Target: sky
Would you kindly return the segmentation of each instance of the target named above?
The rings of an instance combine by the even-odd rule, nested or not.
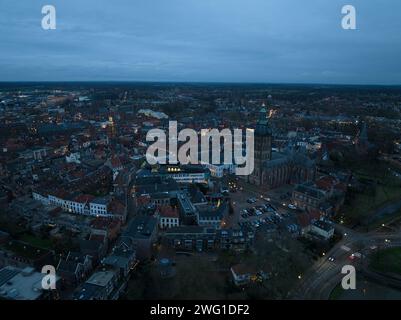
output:
[[[160,81],[288,83],[363,84],[401,84],[401,0],[112,0],[18,0],[0,0],[0,81]],[[341,10],[346,3],[356,7],[357,30],[344,30],[341,26],[342,15]],[[56,30],[42,30],[42,5],[53,4],[56,9]]]

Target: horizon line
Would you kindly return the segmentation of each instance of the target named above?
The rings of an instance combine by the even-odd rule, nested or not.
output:
[[[71,84],[78,83],[119,83],[123,84],[132,83],[139,83],[150,84],[154,83],[159,84],[206,84],[219,85],[223,84],[234,85],[287,85],[291,86],[295,85],[304,86],[332,86],[365,87],[401,87],[401,83],[397,84],[388,84],[378,83],[374,84],[354,83],[347,83],[303,82],[259,82],[243,81],[245,82],[237,81],[192,81],[160,80],[0,80],[0,85],[5,84],[17,84],[19,83],[26,84],[47,83],[52,84],[67,83]]]

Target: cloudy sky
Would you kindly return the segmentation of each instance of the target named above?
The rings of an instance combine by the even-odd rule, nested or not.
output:
[[[401,84],[401,0],[147,0],[22,0],[0,0],[0,81],[85,81],[89,80],[154,81],[278,82],[282,83]],[[346,4],[354,4],[357,14],[357,30],[342,30],[341,25],[341,7]],[[45,30],[41,29],[42,5],[53,4],[57,11],[57,30]]]

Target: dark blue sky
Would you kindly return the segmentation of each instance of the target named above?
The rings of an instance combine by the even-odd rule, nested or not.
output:
[[[263,82],[377,84],[401,84],[401,0],[148,0],[45,0],[0,0],[0,81],[67,81],[106,80]],[[57,30],[44,31],[41,27],[41,7],[47,4],[54,4],[57,10]],[[357,30],[342,30],[341,25],[341,7],[346,4],[353,4],[357,10]]]

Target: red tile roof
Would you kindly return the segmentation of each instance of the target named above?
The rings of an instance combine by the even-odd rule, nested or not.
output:
[[[95,199],[95,197],[91,195],[81,194],[74,198],[74,201],[80,203],[88,203]]]
[[[178,218],[179,216],[177,208],[174,208],[170,206],[160,206],[158,209],[158,211],[161,217]]]

